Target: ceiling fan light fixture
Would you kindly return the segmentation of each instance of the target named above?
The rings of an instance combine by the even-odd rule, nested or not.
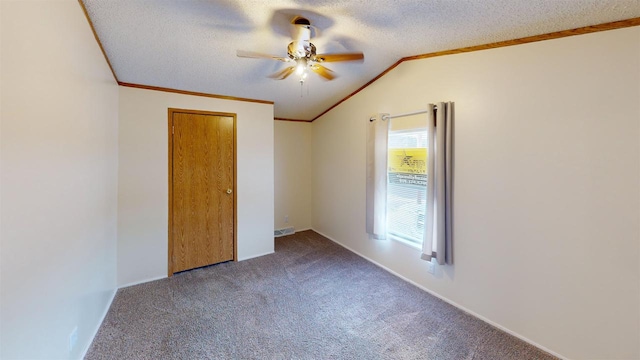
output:
[[[304,60],[300,59],[297,63],[295,73],[297,74],[295,75],[301,76],[306,73],[306,63]]]

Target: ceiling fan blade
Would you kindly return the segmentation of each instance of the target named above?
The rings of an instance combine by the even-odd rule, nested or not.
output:
[[[315,64],[311,66],[310,65],[310,69],[319,75],[328,80],[332,80],[338,75],[334,75],[335,73],[331,70],[321,65]]]
[[[315,61],[320,62],[330,62],[353,61],[364,61],[364,54],[360,52],[357,53],[349,53],[327,54],[317,54],[315,57]]]
[[[269,76],[271,78],[277,79],[278,80],[282,80],[286,78],[295,71],[295,67],[291,66],[284,69]]]
[[[251,51],[237,50],[237,56],[239,57],[252,58],[261,58],[277,60],[281,61],[286,62],[290,61],[292,59],[272,55],[255,52]]]

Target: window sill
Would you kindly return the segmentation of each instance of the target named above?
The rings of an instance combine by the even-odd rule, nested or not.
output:
[[[422,245],[417,243],[406,240],[401,237],[395,235],[389,234],[388,233],[388,238],[407,246],[417,250],[422,250]]]

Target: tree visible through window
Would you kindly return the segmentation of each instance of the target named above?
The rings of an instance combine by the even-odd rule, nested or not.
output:
[[[427,136],[426,129],[412,129],[410,130],[390,131],[388,139],[388,171],[387,204],[387,231],[389,235],[414,244],[422,244],[422,240],[425,223],[425,208],[427,173]]]

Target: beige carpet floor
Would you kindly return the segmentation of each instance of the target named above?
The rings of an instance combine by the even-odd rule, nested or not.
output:
[[[276,250],[274,254],[240,262],[229,262],[177,274],[172,277],[119,290],[105,319],[85,359],[455,359],[555,359],[550,355],[467,314],[385,271],[312,231],[307,231],[276,239]]]

